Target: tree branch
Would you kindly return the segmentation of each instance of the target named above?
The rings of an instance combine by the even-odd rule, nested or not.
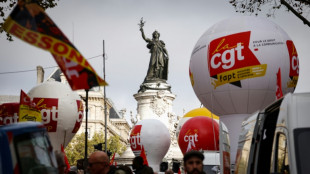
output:
[[[304,22],[304,24],[309,26],[310,28],[310,22],[296,11],[293,7],[290,6],[290,4],[288,4],[285,0],[281,0],[281,4],[285,5],[288,9],[292,12],[300,19]],[[304,0],[306,1],[308,0]]]
[[[310,0],[295,0],[309,5],[310,5]]]

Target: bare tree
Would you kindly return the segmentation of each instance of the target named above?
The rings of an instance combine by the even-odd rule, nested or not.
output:
[[[310,26],[309,18],[310,18],[309,14],[310,12],[310,0],[230,0],[229,3],[233,5],[235,7],[236,11],[236,12],[245,13],[249,13],[257,15],[262,11],[262,6],[268,7],[267,17],[274,16],[276,11],[277,10],[284,7],[288,10],[286,11],[290,11],[295,15],[306,25]]]

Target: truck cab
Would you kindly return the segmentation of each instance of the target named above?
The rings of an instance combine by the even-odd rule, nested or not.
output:
[[[278,100],[263,110],[254,113],[243,122],[241,134],[240,134],[236,160],[235,173],[240,174],[303,174],[310,173],[310,164],[309,166],[310,154],[309,148],[310,142],[310,93],[290,93]]]
[[[54,174],[58,173],[57,164],[55,156],[46,130],[42,123],[36,122],[21,122],[2,126],[0,126],[0,174],[35,174],[39,173],[50,174]]]

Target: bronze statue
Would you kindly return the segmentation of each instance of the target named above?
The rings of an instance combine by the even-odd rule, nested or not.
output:
[[[143,27],[145,23],[145,20],[144,22],[142,17],[138,25],[140,26],[140,30],[142,34],[142,38],[147,42],[147,48],[151,50],[150,51],[151,55],[147,74],[145,79],[144,82],[147,82],[159,80],[167,80],[168,76],[168,59],[169,61],[168,53],[165,47],[165,43],[161,40],[159,40],[160,34],[155,30],[152,35],[152,39],[146,38],[144,32]]]

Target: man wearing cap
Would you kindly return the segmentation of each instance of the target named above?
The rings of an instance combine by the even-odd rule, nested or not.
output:
[[[201,152],[192,150],[194,151],[190,151],[185,154],[183,159],[184,163],[184,168],[187,174],[205,174],[205,172],[203,170],[203,164],[204,156]]]

